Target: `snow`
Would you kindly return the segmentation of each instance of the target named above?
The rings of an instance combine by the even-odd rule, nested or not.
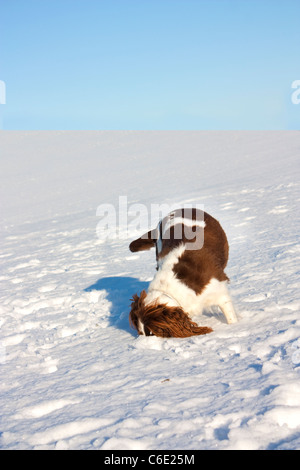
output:
[[[0,442],[1,449],[162,449],[300,449],[300,397],[299,200],[299,164],[300,132],[178,132],[151,131],[61,132],[2,132],[0,136],[1,168],[1,217],[0,404],[1,413]],[[218,219],[226,231],[230,244],[230,261],[226,271],[231,280],[230,287],[239,322],[228,326],[218,310],[204,313],[200,325],[213,327],[213,334],[185,339],[140,337],[129,327],[128,316],[131,296],[147,287],[155,272],[155,255],[153,251],[133,255],[127,250],[134,231],[126,226],[124,217],[119,220],[118,237],[98,239],[99,204],[112,204],[118,213],[119,197],[130,207],[141,203],[150,210],[151,204],[203,204],[206,211]]]

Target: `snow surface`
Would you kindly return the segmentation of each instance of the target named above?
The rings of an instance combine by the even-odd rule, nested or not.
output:
[[[0,132],[2,226],[1,230],[0,397],[0,446],[4,449],[294,449],[300,448],[300,400],[299,199],[300,132],[291,132],[134,132],[109,131],[105,132]],[[130,297],[147,286],[155,272],[155,255],[153,251],[132,255],[127,248],[133,234],[124,224],[119,227],[119,238],[109,240],[97,237],[97,207],[108,202],[118,208],[119,196],[128,197],[128,204],[167,204],[180,206],[185,203],[200,204],[223,225],[230,242],[230,261],[226,271],[231,280],[230,289],[239,319],[237,324],[227,325],[219,311],[205,312],[200,324],[214,328],[210,335],[183,339],[164,339],[153,337],[138,337],[128,324]]]

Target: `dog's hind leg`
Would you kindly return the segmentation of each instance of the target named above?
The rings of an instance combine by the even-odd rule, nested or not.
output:
[[[238,321],[237,318],[231,299],[228,293],[228,297],[223,297],[219,302],[219,306],[221,309],[226,319],[228,324],[236,323]]]

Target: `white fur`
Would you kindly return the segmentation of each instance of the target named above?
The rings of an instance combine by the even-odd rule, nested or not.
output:
[[[181,230],[183,225],[186,227],[192,227],[196,226],[204,229],[206,225],[204,220],[195,220],[187,218],[181,217],[174,217],[174,213],[170,213],[163,221],[160,221],[156,229],[157,239],[157,252],[160,253],[162,249],[162,239],[165,239],[166,233],[170,228],[180,223],[180,232],[178,235],[182,236]],[[160,232],[160,228],[162,224],[162,235]]]
[[[177,224],[182,224],[185,226],[189,227],[198,226],[204,229],[206,225],[203,219],[201,222],[200,220],[196,220],[180,217],[171,218],[169,217],[168,221],[163,225],[164,231],[163,229],[163,234],[172,227],[176,225]]]
[[[139,334],[145,335],[144,325],[140,319],[138,319],[138,331],[141,333]]]
[[[181,244],[180,246],[172,250],[168,255],[163,258],[158,271],[152,282],[150,284],[145,302],[146,305],[153,302],[163,303],[172,306],[181,306],[183,310],[192,317],[201,314],[204,308],[212,306],[219,306],[222,310],[226,318],[228,323],[233,323],[237,321],[233,306],[227,288],[227,281],[222,281],[212,278],[201,294],[198,295],[184,283],[177,279],[172,269],[179,259],[185,250],[185,245]]]
[[[157,240],[156,245],[157,249],[157,253],[160,253],[162,249],[162,240],[160,232],[160,226],[161,222],[160,222],[157,227],[156,232],[157,230]]]

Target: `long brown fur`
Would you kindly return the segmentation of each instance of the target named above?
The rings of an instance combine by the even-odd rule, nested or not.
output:
[[[131,310],[129,317],[130,323],[140,334],[138,327],[138,319],[142,322],[144,326],[145,334],[148,336],[152,334],[161,337],[172,337],[183,338],[198,335],[203,335],[214,331],[208,327],[200,327],[194,322],[192,322],[186,312],[185,313],[181,307],[170,307],[165,304],[152,303],[148,305],[145,305],[144,301],[147,295],[146,291],[144,289],[139,296],[135,294],[132,299]]]

